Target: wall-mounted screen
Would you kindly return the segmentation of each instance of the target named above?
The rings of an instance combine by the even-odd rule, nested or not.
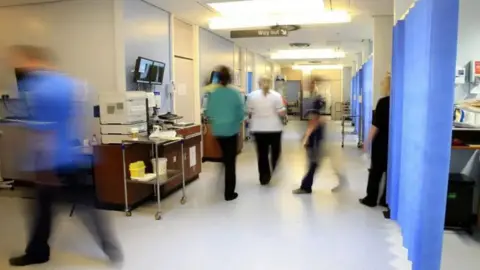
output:
[[[150,83],[150,79],[151,69],[154,61],[141,57],[140,56],[137,60],[134,73],[134,81],[138,83]]]
[[[211,84],[216,84],[220,83],[219,78],[219,73],[215,71],[214,70],[211,74],[210,81]]]
[[[150,76],[150,81],[152,84],[156,84],[160,85],[163,84],[163,81],[165,69],[165,63],[156,61],[153,61],[153,64],[151,70]]]

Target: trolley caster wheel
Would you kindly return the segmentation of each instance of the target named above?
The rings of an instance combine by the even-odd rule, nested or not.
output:
[[[180,201],[182,205],[186,204],[187,200],[186,197],[182,197],[181,201]]]
[[[156,213],[155,216],[155,220],[161,220],[162,218],[161,213]]]
[[[344,148],[344,145],[342,143],[341,148]]]
[[[128,211],[125,213],[127,217],[131,217],[132,215],[131,211]]]

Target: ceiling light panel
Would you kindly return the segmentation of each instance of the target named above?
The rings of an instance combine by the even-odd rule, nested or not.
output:
[[[343,65],[294,65],[292,68],[292,69],[297,70],[307,71],[318,70],[336,70],[343,69]]]
[[[316,12],[312,14],[305,13],[301,14],[269,14],[261,16],[250,14],[212,18],[209,23],[210,29],[215,30],[236,29],[262,27],[267,27],[277,25],[305,25],[322,24],[345,23],[351,21],[351,17],[347,11],[324,11],[322,12]]]
[[[323,0],[251,0],[247,1],[238,1],[215,3],[207,4],[218,12],[223,16],[227,16],[231,15],[236,16],[240,14],[268,14],[291,13],[299,13],[309,11],[322,12],[324,9],[324,5]]]
[[[310,59],[328,59],[343,58],[346,56],[345,52],[328,49],[307,49],[303,50],[280,50],[276,52],[271,54],[271,60],[289,60]]]

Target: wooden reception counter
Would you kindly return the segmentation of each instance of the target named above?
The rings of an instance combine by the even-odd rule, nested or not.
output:
[[[222,153],[220,147],[217,142],[216,138],[213,135],[211,131],[211,126],[207,123],[203,123],[203,156],[202,161],[220,162]],[[240,134],[238,138],[238,146],[237,150],[239,154],[242,151],[244,142],[244,124],[242,121],[241,125]]]
[[[95,169],[94,167],[95,180],[94,178],[96,192],[97,202],[100,208],[119,210],[124,210],[124,189],[122,157],[121,145],[111,145],[99,145],[94,148]],[[187,183],[191,182],[197,179],[201,171],[201,127],[198,125],[176,131],[185,138],[183,155],[184,159],[184,171]],[[144,161],[147,167],[147,171],[152,171],[150,157],[151,145],[134,144],[127,146],[125,159],[127,164],[138,161]],[[153,189],[151,185],[128,183],[128,196],[129,204],[135,207],[145,201],[149,200],[153,195]],[[159,156],[167,158],[167,168],[181,171],[181,143],[177,142],[166,146],[159,146]],[[162,198],[176,191],[181,188],[182,180],[181,176],[178,177],[162,186],[161,191]]]

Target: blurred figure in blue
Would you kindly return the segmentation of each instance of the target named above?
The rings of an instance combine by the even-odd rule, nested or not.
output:
[[[10,47],[8,53],[9,62],[16,73],[20,90],[25,92],[30,117],[29,128],[34,129],[41,140],[34,143],[38,146],[30,151],[36,158],[35,168],[24,168],[28,170],[34,169],[38,179],[36,183],[37,194],[31,231],[27,247],[24,255],[10,259],[10,265],[15,266],[24,266],[44,263],[50,260],[50,251],[49,242],[54,214],[53,209],[53,202],[66,200],[81,203],[84,211],[85,222],[96,238],[100,246],[111,261],[117,262],[122,259],[122,255],[110,230],[106,227],[105,222],[100,214],[94,210],[93,205],[80,194],[79,184],[82,180],[82,166],[84,162],[78,147],[73,144],[76,137],[82,134],[80,125],[76,125],[74,121],[74,104],[76,84],[72,78],[55,70],[53,63],[52,53],[48,49],[33,46],[19,45]]]

